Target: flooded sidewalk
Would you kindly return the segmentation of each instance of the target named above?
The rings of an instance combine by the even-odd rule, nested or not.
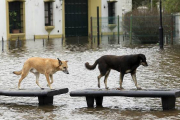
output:
[[[120,44],[104,42],[99,48],[95,46],[91,47],[91,42],[87,39],[79,39],[75,38],[70,40],[55,39],[53,40],[32,40],[22,41],[18,43],[15,41],[11,43],[11,47],[9,49],[9,42],[5,42],[4,52],[0,51],[0,85],[1,89],[11,89],[17,90],[18,82],[20,76],[17,76],[12,73],[15,70],[20,70],[26,60],[31,57],[58,58],[62,60],[68,60],[69,75],[65,74],[62,72],[57,72],[54,76],[54,82],[52,85],[53,88],[69,88],[69,91],[80,89],[93,88],[97,88],[97,77],[99,73],[98,67],[92,71],[87,70],[84,65],[85,62],[94,63],[94,61],[103,55],[122,55],[137,54],[141,53],[146,55],[147,61],[149,66],[147,67],[140,66],[137,70],[137,79],[138,85],[142,87],[142,89],[180,89],[180,59],[180,45],[169,46],[165,46],[163,51],[159,50],[159,46],[155,44],[125,46]],[[135,120],[144,119],[179,119],[180,115],[180,98],[176,99],[176,108],[167,112],[162,110],[161,99],[157,98],[140,98],[118,97],[104,97],[103,108],[88,108],[86,107],[85,98],[73,98],[68,94],[54,97],[54,102],[53,106],[38,106],[37,98],[28,98],[0,96],[0,119],[24,120],[31,119],[37,119],[68,120],[75,119],[79,120],[88,119],[94,120],[125,119]],[[30,72],[29,75],[22,81],[21,86],[24,89],[40,88],[36,84],[36,77]],[[109,88],[115,88],[119,87],[119,73],[113,70],[112,70],[108,78],[107,84]],[[127,90],[136,89],[130,74],[126,74],[123,81],[123,87]],[[41,86],[47,88],[47,82],[44,75],[41,74],[39,80]],[[103,77],[101,80],[101,88],[105,88]],[[2,50],[1,46],[0,50]]]

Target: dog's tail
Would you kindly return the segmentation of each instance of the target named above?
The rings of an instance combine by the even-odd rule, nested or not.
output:
[[[98,63],[98,61],[97,59],[93,65],[89,65],[89,63],[87,62],[85,63],[85,67],[90,70],[94,70],[96,67]]]
[[[21,75],[22,71],[23,70],[19,71],[13,71],[13,73],[17,75]]]

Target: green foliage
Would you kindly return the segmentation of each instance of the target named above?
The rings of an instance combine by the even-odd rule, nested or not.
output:
[[[180,6],[179,8],[180,4],[180,0],[164,0],[166,1],[162,1],[163,5],[163,7],[164,7],[166,12],[171,13],[175,13],[180,12]]]
[[[158,0],[152,0],[152,4],[152,8],[157,8],[157,3],[160,1]],[[148,6],[148,8],[151,8],[151,1],[149,2],[148,2],[146,6]]]
[[[20,29],[21,28],[21,24],[19,20],[18,22],[17,12],[15,11],[11,11],[9,12],[10,22],[10,29]]]
[[[123,27],[126,32],[126,33],[130,34],[130,29],[132,29],[132,39],[134,40],[138,40],[142,43],[157,43],[159,40],[159,22],[160,24],[159,18],[159,14],[157,10],[158,9],[153,9],[153,11],[148,10],[146,11],[139,11],[136,9],[137,10],[133,10],[133,11],[126,14],[125,15],[123,21]],[[171,36],[172,24],[172,16],[170,15],[165,15],[164,13],[163,17],[163,21],[164,35],[168,36],[169,37]],[[132,22],[132,27],[131,24],[131,20]]]
[[[142,2],[145,0],[132,0],[132,9],[136,9],[137,7],[142,6]]]
[[[132,0],[132,8],[135,9],[140,6],[144,6],[142,5],[147,6],[150,8],[151,6],[151,0]],[[152,0],[152,7],[156,7],[157,6],[156,3],[160,1],[158,0]]]

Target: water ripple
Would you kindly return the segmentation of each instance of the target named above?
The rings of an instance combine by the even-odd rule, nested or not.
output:
[[[54,76],[54,82],[52,86],[54,88],[58,88],[65,87],[69,88],[69,91],[88,88],[97,88],[97,77],[99,74],[98,68],[92,71],[87,70],[84,66],[85,61],[91,64],[102,55],[122,55],[142,53],[146,55],[149,66],[147,67],[140,66],[137,70],[137,74],[138,84],[144,89],[159,89],[163,88],[168,89],[179,89],[180,83],[180,76],[179,72],[180,60],[179,62],[180,55],[180,51],[178,47],[172,48],[167,46],[164,51],[160,51],[156,45],[148,45],[128,47],[116,46],[102,47],[99,49],[90,49],[85,45],[79,46],[83,48],[73,47],[76,45],[68,46],[63,46],[60,42],[55,40],[46,43],[44,47],[42,45],[42,41],[28,41],[23,49],[14,49],[8,50],[0,54],[0,85],[1,89],[17,89],[17,84],[20,77],[12,74],[13,71],[21,69],[26,59],[35,56],[49,58],[59,58],[63,60],[68,60],[69,70],[70,74],[68,75],[58,71]],[[24,98],[0,96],[0,119],[19,119],[23,120],[32,119],[53,119],[57,120],[62,119],[75,119],[79,120],[84,119],[94,119],[92,120],[101,119],[105,120],[112,119],[128,119],[132,120],[147,119],[179,119],[180,115],[178,111],[180,108],[180,100],[177,99],[175,111],[166,112],[162,112],[161,101],[159,98],[139,98],[117,97],[104,97],[103,108],[99,108],[87,109],[86,107],[85,98],[70,98],[69,93],[64,95],[55,96],[53,106],[41,107],[37,105],[37,98]],[[30,73],[22,82],[21,87],[25,89],[32,88],[38,88],[35,82],[35,76]],[[108,79],[108,86],[111,88],[115,88],[119,87],[119,73],[112,70]],[[134,84],[130,75],[125,75],[123,86],[126,89],[136,89]],[[40,85],[47,88],[47,84],[44,75],[40,75]],[[103,78],[101,81],[101,87],[104,88]]]

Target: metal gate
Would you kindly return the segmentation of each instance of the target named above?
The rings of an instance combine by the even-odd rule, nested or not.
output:
[[[88,36],[88,0],[65,0],[65,29],[66,37],[77,36]]]

